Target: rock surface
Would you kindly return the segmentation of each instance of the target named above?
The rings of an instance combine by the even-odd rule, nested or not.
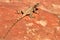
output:
[[[27,0],[0,0],[0,40],[60,40],[60,17],[57,16],[60,16],[60,0],[49,0],[51,1],[45,0],[29,0],[31,1]],[[33,14],[34,18],[30,18],[29,16],[26,16],[21,20],[13,27],[5,38],[6,39],[1,39],[4,37],[11,26],[16,20],[17,18],[22,16],[22,15],[17,13],[18,10],[24,10],[33,5],[36,3],[39,2],[40,4],[37,11],[36,10],[37,14],[33,13],[35,14]]]

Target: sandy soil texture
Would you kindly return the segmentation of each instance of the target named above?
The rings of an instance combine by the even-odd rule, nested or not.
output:
[[[51,1],[47,0],[0,0],[0,40],[60,40],[60,0],[49,0]],[[19,22],[15,24],[13,28],[12,28],[8,34],[7,33],[9,29],[9,28],[13,26],[12,25],[15,21],[16,23],[17,18],[21,17],[22,15],[23,14],[18,14],[17,11],[20,10],[25,10],[34,5],[35,4],[37,3],[41,4],[38,6],[38,11],[37,9],[36,13],[33,13],[34,18],[30,18],[29,16],[26,16],[19,21]],[[7,37],[6,35],[7,34]]]

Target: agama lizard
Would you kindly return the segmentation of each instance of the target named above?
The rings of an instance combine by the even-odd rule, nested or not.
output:
[[[21,20],[21,19],[27,15],[30,15],[30,17],[33,15],[31,14],[37,10],[37,5],[38,7],[39,3],[36,3],[35,5],[29,8],[27,8],[29,9],[25,11],[21,11],[21,12],[23,15],[17,19],[15,23],[14,22],[10,28],[9,28],[7,32],[3,38],[5,39],[6,38],[8,34],[17,22]]]
[[[37,7],[39,4],[40,3],[36,3],[35,5],[31,7],[24,11],[21,11],[22,15],[23,14],[19,19],[25,17],[23,16],[29,15],[31,18],[33,12],[34,13],[37,9],[38,11]],[[20,13],[19,11],[18,13]]]

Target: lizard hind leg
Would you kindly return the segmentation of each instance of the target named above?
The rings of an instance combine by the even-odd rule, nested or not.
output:
[[[21,11],[22,14],[25,14],[23,13],[25,12]]]
[[[21,14],[19,13],[24,14],[24,12],[19,10],[16,12],[19,14]]]

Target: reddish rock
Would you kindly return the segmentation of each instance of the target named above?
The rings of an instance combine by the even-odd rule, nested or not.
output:
[[[21,14],[17,14],[17,12],[18,10],[24,10],[27,9],[30,6],[34,5],[37,2],[41,3],[42,5],[44,5],[45,7],[49,9],[49,6],[50,6],[49,4],[52,4],[52,2],[55,2],[55,1],[52,1],[50,2],[46,0],[47,2],[49,2],[49,4],[48,3],[44,4],[44,1],[42,0],[42,1],[39,1],[39,0],[34,0],[30,2],[28,0],[26,1],[26,0],[22,0],[19,5],[19,2],[18,3],[15,3],[15,2],[14,3],[12,2],[12,3],[6,3],[4,2],[3,3],[2,2],[0,3],[0,38],[1,38],[1,40],[60,40],[60,31],[59,30],[60,30],[60,23],[59,23],[60,20],[59,20],[59,18],[57,17],[57,15],[48,12],[43,10],[39,8],[40,6],[38,7],[38,10],[36,11],[37,12],[37,14],[33,13],[34,18],[30,18],[29,16],[26,16],[21,20],[19,22],[14,25],[14,27],[10,30],[10,32],[7,34],[7,36],[5,37],[5,39],[2,39],[6,34],[8,32],[9,29],[15,21],[16,22],[16,20],[19,17],[23,16]],[[33,2],[33,1],[35,1]],[[16,0],[15,0],[16,1]],[[57,3],[58,3],[58,2]],[[48,6],[49,5],[49,6]],[[52,8],[52,7],[51,8]]]

